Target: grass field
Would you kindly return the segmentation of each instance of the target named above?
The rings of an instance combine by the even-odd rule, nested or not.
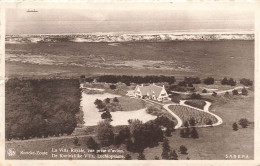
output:
[[[187,100],[189,101],[185,101],[185,104],[198,108],[203,110],[205,105],[206,105],[206,102],[202,100]]]
[[[21,76],[21,75],[28,76],[38,75],[45,76],[53,75],[64,76],[69,76],[85,74],[118,74],[147,75],[151,74],[160,75],[189,76],[198,76],[202,77],[211,76],[222,78],[225,76],[236,78],[241,78],[246,76],[252,79],[254,68],[254,41],[188,41],[173,41],[175,42],[147,43],[132,43],[126,42],[116,46],[111,46],[106,43],[49,43],[27,44],[6,44],[6,74],[8,77]],[[102,58],[106,59],[103,62]],[[243,65],[243,70],[240,69]],[[31,70],[33,68],[36,70]]]

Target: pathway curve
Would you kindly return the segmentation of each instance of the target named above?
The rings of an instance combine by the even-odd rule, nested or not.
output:
[[[174,113],[173,112],[173,111],[169,109],[169,106],[172,105],[179,105],[177,104],[167,104],[162,107],[169,112],[177,121],[178,122],[176,126],[175,125],[175,129],[177,129],[181,127],[183,122],[182,121],[179,117],[180,116],[178,116]]]
[[[213,124],[212,125],[213,126],[217,126],[223,123],[222,117],[221,119],[218,115],[217,115],[209,111],[209,107],[211,106],[211,102],[205,101],[206,103],[206,105],[205,105],[203,110],[195,107],[193,107],[189,105],[185,104],[185,101],[188,101],[186,100],[180,100],[180,105],[184,106],[200,111],[205,112],[212,115],[213,116],[217,119],[217,122]],[[201,125],[199,126],[197,127],[205,127],[212,126],[210,125]]]

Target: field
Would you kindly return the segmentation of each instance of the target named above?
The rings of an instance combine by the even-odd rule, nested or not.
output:
[[[128,42],[120,44],[116,46],[112,46],[107,43],[49,43],[27,44],[6,44],[6,73],[7,77],[24,76],[43,76],[47,77],[56,76],[66,77],[78,76],[82,74],[88,75],[95,74],[117,74],[140,75],[172,75],[183,78],[185,76],[199,76],[202,78],[209,76],[223,78],[224,76],[236,78],[242,78],[246,76],[253,80],[254,62],[254,41],[173,41],[175,42],[143,43],[139,42],[135,43]],[[243,65],[243,69],[239,68]]]
[[[196,125],[205,125],[208,121],[209,119],[212,120],[213,124],[217,122],[217,119],[213,116],[207,113],[193,109],[188,107],[177,105],[172,105],[168,107],[175,113],[175,114],[181,118],[183,122],[188,121],[193,117],[195,119]]]

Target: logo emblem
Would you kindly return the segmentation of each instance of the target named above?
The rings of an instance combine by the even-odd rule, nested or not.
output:
[[[8,156],[15,156],[16,154],[16,152],[14,148],[10,148],[10,150],[9,148],[7,152]]]

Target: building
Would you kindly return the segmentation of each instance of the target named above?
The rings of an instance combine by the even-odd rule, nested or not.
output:
[[[161,86],[154,85],[156,84],[151,84],[147,86],[143,86],[143,83],[140,87],[140,85],[137,85],[134,91],[134,96],[140,98],[146,98],[159,101],[165,101],[169,100],[169,98],[164,86],[164,84],[161,88]]]

